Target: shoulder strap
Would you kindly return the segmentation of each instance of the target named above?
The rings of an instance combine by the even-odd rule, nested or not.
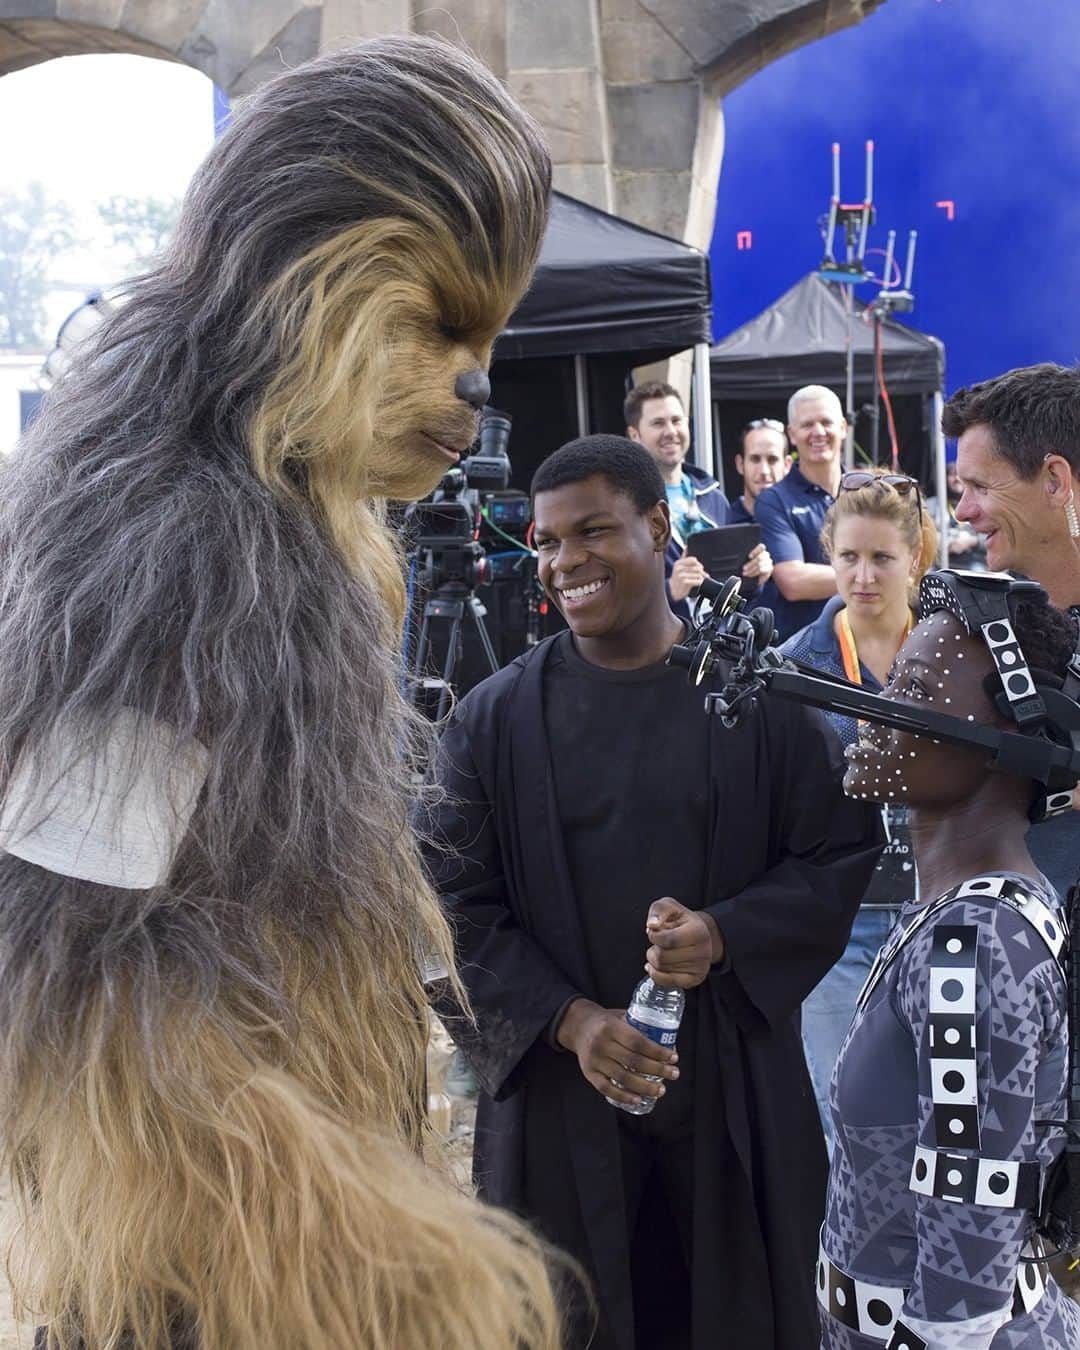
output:
[[[921,928],[954,901],[960,899],[977,902],[1001,902],[1007,904],[1024,918],[1046,946],[1065,977],[1065,965],[1069,936],[1068,926],[1063,912],[1046,904],[1042,899],[1010,879],[1002,877],[974,877],[947,892],[933,901],[905,928],[897,927],[881,949],[859,996],[857,1008],[862,1009],[884,973]]]

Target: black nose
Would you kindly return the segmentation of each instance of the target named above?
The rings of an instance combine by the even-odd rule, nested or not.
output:
[[[488,376],[483,370],[477,369],[459,374],[455,381],[455,392],[458,397],[478,410],[482,409],[489,399],[491,391]]]

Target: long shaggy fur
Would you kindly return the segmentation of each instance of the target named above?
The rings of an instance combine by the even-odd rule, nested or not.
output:
[[[558,1320],[540,1249],[523,1231],[455,1194],[411,1156],[423,1137],[424,957],[453,966],[449,933],[421,868],[409,824],[411,718],[398,691],[399,560],[379,500],[427,492],[447,466],[431,439],[466,445],[476,416],[453,392],[455,375],[488,363],[491,344],[528,280],[544,229],[550,166],[534,128],[480,65],[441,42],[391,38],[320,59],[265,86],[240,112],[193,182],[173,248],[157,272],[142,280],[83,367],[65,381],[0,477],[0,784],[60,718],[101,739],[118,710],[135,709],[208,747],[210,776],[166,886],[140,893],[59,877],[9,855],[0,855],[0,1126],[25,1218],[16,1294],[50,1321],[52,1345],[160,1349],[172,1340],[206,1349],[554,1346]]]

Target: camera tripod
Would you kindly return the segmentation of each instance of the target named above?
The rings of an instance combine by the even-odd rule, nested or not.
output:
[[[441,722],[448,711],[455,672],[463,651],[465,620],[470,620],[479,639],[491,673],[498,672],[499,663],[484,620],[487,610],[474,592],[462,582],[449,581],[441,584],[425,602],[412,673],[426,693],[439,691],[435,722]],[[446,656],[440,677],[425,675],[425,668],[432,644],[432,624],[434,620],[445,621],[447,642]]]

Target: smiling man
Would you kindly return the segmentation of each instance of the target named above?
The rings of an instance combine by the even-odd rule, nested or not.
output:
[[[686,462],[690,444],[689,422],[679,394],[669,383],[649,382],[633,387],[623,403],[628,438],[642,445],[656,464],[662,477],[670,518],[670,536],[665,552],[665,571],[671,608],[680,619],[690,620],[689,594],[707,577],[702,561],[685,551],[690,534],[732,523],[732,509],[716,480],[700,468]],[[741,574],[763,589],[772,573],[772,560],[763,544],[758,544],[748,555]]]
[[[476,1025],[458,1020],[456,1034],[482,1083],[473,1171],[485,1197],[525,1215],[589,1271],[600,1310],[596,1339],[582,1311],[567,1346],[610,1350],[810,1350],[818,1344],[811,1289],[798,1272],[812,1269],[821,1212],[825,1153],[797,1032],[797,1006],[841,951],[879,851],[874,814],[842,796],[838,743],[817,714],[777,701],[731,732],[702,713],[702,693],[664,659],[685,630],[668,606],[663,579],[670,515],[658,467],[641,447],[619,436],[594,436],[568,444],[542,464],[532,484],[540,581],[569,626],[470,692],[444,732],[431,867],[453,923]],[[647,962],[658,981],[687,990],[676,1056],[632,1030],[625,1009]],[[627,1105],[655,1101],[647,1116],[622,1113],[605,1098]],[[650,914],[662,927],[646,937]]]
[[[826,387],[809,385],[797,390],[789,400],[787,433],[798,461],[783,479],[760,493],[754,514],[762,530],[763,541],[775,564],[767,602],[772,606],[781,640],[818,618],[826,600],[836,594],[836,576],[821,547],[820,535],[826,513],[835,498],[842,471],[842,449],[847,426],[838,397]]]
[[[941,426],[946,436],[957,438],[956,473],[962,493],[955,507],[955,516],[985,538],[989,569],[1019,572],[1039,582],[1059,609],[1080,604],[1080,369],[1046,363],[1016,370],[956,392],[945,405]]]
[[[627,437],[645,448],[660,470],[669,509],[671,529],[665,556],[670,600],[680,617],[690,619],[687,597],[707,576],[700,560],[686,553],[686,544],[691,533],[723,526],[729,521],[730,506],[717,481],[703,470],[686,462],[690,446],[690,426],[680,395],[672,385],[653,380],[633,387],[623,403]]]
[[[956,472],[962,491],[954,510],[957,519],[985,537],[988,568],[1019,573],[1036,581],[1046,589],[1053,605],[1080,617],[1080,369],[1045,363],[1008,372],[996,378],[957,391],[945,404],[942,420],[944,435],[957,438]],[[1080,815],[1075,811],[1032,828],[1027,844],[1038,866],[1062,894],[1080,878]]]

